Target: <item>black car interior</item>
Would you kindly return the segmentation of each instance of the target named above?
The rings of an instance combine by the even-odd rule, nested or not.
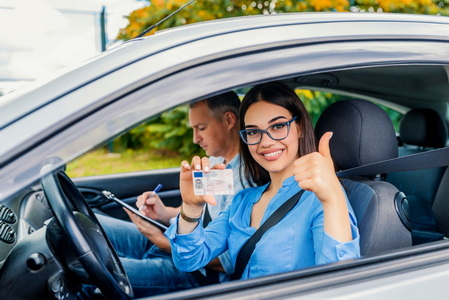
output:
[[[447,167],[432,168],[387,174],[387,181],[391,183],[406,194],[410,207],[413,244],[418,244],[443,239],[444,235],[438,225],[436,217],[432,209],[435,202],[435,198],[437,193],[445,171]],[[402,156],[415,154],[431,150],[445,147],[448,137],[448,130],[445,122],[441,116],[435,110],[419,108],[411,110],[404,115],[401,121],[399,129],[399,155]]]
[[[328,107],[322,114],[315,127],[317,137],[321,137],[326,131],[332,131],[333,135],[330,144],[330,148],[337,170],[349,169],[363,165],[397,157],[397,144],[396,135],[391,121],[387,114],[378,106],[370,102],[362,100],[349,100],[336,102]],[[352,207],[357,218],[360,235],[361,255],[367,255],[378,254],[385,251],[411,246],[412,242],[409,221],[406,217],[409,213],[405,195],[390,183],[386,182],[377,173],[370,176],[362,176],[341,179]]]
[[[449,237],[449,203],[448,199],[449,191],[449,167],[445,167],[445,172],[439,184],[437,192],[432,205],[432,210],[434,214],[436,219],[437,229],[443,234],[445,238]]]

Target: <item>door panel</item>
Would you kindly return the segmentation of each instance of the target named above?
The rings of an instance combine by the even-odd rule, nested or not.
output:
[[[116,197],[135,207],[136,197],[146,191],[150,191],[156,187],[159,183],[163,185],[162,189],[158,194],[166,206],[171,206],[175,207],[180,205],[181,201],[179,186],[179,168],[172,168],[170,169],[154,170],[148,171],[95,176],[78,178],[73,179],[75,183],[92,207],[112,216],[123,219],[128,219],[127,215],[120,206],[115,203],[109,201],[103,196],[102,191],[105,190],[112,192]]]

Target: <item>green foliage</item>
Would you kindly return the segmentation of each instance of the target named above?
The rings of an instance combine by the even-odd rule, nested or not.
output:
[[[158,118],[150,123],[146,128],[146,130],[150,137],[149,146],[156,149],[168,149],[179,153],[188,156],[201,153],[201,148],[193,143],[193,131],[188,122],[188,106],[185,105],[164,113]]]
[[[251,15],[306,11],[348,11],[350,6],[349,0],[254,0],[250,1],[246,0],[197,0],[179,12],[174,16],[165,21],[146,35],[152,34],[157,30],[198,22],[223,18]],[[148,1],[150,5],[134,11],[128,17],[129,23],[126,27],[121,29],[117,38],[123,40],[131,39],[135,37],[147,28],[161,20],[188,2],[187,0],[154,0]]]
[[[432,0],[355,0],[354,5],[350,10],[356,12],[362,11],[360,12],[380,12],[401,13],[418,14],[441,15],[449,16],[449,1],[447,0],[440,1]]]
[[[158,117],[133,129],[128,133],[119,138],[114,141],[114,150],[119,152],[125,149],[155,149],[167,155],[171,153],[177,153],[186,157],[190,157],[194,155],[204,155],[203,150],[197,145],[193,143],[193,132],[188,122],[188,106],[185,105],[163,113]]]
[[[399,125],[401,120],[403,116],[401,113],[391,109],[382,105],[379,105],[388,115],[391,120],[392,120],[395,131],[397,134],[399,131]]]
[[[301,90],[297,89],[296,92],[304,104],[311,118],[313,125],[315,125],[322,111],[326,108],[331,104],[341,99],[341,96],[335,95],[328,93],[318,92],[320,91]]]
[[[216,19],[248,15],[268,14],[290,12],[346,11],[361,12],[381,12],[444,15],[449,15],[449,0],[335,0],[224,0],[197,0],[170,18],[148,33],[147,35],[153,34],[157,30],[198,22]],[[121,29],[117,38],[122,40],[126,40],[134,38],[145,29],[161,20],[188,2],[185,0],[153,0],[148,1],[149,5],[132,12],[128,17],[129,23],[126,27]]]

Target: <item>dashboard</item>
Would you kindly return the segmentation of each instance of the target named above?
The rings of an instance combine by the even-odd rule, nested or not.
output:
[[[19,201],[9,201],[6,203],[0,205],[0,261],[2,264],[14,246],[19,241],[44,226],[46,221],[52,217],[51,211],[46,198],[42,190],[29,190],[20,196],[23,200]],[[17,207],[11,203],[19,203]]]

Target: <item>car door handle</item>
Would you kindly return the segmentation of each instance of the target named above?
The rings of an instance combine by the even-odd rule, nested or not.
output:
[[[79,188],[80,191],[83,196],[90,206],[93,207],[100,206],[108,202],[108,199],[104,196],[102,192],[98,190],[89,188]]]

